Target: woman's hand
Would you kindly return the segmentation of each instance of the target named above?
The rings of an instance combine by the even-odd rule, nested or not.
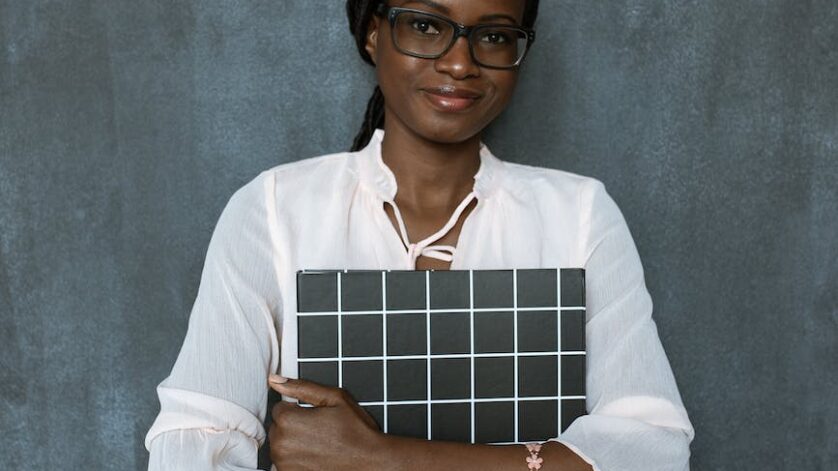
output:
[[[287,401],[279,401],[271,411],[273,422],[269,430],[270,453],[273,464],[282,471],[330,470],[356,470],[381,468],[376,461],[381,458],[385,437],[374,420],[344,389],[326,386],[300,379],[290,379],[281,383],[275,381],[285,379],[272,374],[268,385],[281,394],[316,406],[307,408]]]

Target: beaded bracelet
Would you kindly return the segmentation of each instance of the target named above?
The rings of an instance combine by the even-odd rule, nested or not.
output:
[[[538,456],[542,445],[538,443],[530,443],[525,445],[530,454],[530,456],[526,458],[527,465],[529,470],[540,470],[543,459]]]

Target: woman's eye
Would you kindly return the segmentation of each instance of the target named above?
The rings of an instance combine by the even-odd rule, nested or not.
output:
[[[507,43],[510,41],[508,36],[505,34],[497,32],[491,32],[484,35],[483,38],[484,41],[494,44],[502,44]]]
[[[413,28],[423,33],[432,34],[439,34],[439,32],[433,23],[433,22],[426,20],[416,19],[411,24]]]

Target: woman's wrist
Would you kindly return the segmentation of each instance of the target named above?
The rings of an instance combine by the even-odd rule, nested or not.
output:
[[[404,441],[410,439],[378,431],[370,442],[370,447],[372,451],[367,456],[371,457],[368,469],[384,471],[401,471],[409,452],[410,448],[404,446]]]
[[[522,471],[537,470],[543,471],[557,469],[572,471],[591,471],[591,466],[571,450],[559,442],[547,441],[537,447],[521,445],[472,445],[463,443],[432,441],[415,438],[396,436],[382,433],[371,446],[369,469],[385,471],[433,471],[437,469],[488,470],[514,470],[518,469]]]
[[[378,440],[378,455],[372,469],[384,471],[411,471],[417,469],[425,471],[430,471],[426,464],[433,449],[434,442],[423,439],[382,433]]]

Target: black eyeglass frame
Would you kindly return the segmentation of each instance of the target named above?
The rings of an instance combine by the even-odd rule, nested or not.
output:
[[[528,53],[536,37],[535,30],[521,26],[504,23],[486,23],[468,26],[459,23],[447,17],[421,10],[408,8],[390,6],[385,3],[379,3],[376,9],[376,14],[382,16],[386,14],[391,30],[391,39],[394,45],[401,53],[418,58],[437,59],[445,55],[461,36],[465,36],[468,43],[471,59],[480,66],[495,69],[507,70],[519,67]],[[454,30],[450,43],[443,51],[438,54],[428,55],[415,53],[404,50],[399,46],[395,38],[395,24],[397,16],[404,12],[417,13],[435,18],[452,26]],[[504,67],[485,64],[477,59],[474,52],[471,36],[475,31],[493,27],[499,27],[515,29],[521,31],[526,35],[527,41],[524,52],[514,64]]]

